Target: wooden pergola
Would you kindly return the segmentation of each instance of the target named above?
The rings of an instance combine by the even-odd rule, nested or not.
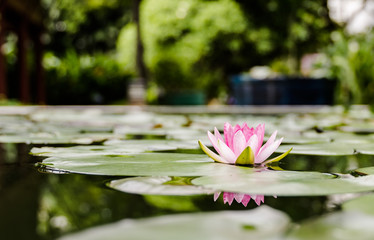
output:
[[[45,92],[44,73],[42,63],[43,49],[41,37],[44,30],[43,25],[43,11],[39,0],[0,0],[0,98],[9,98],[9,85],[10,81],[17,81],[11,85],[17,86],[17,97],[21,102],[28,103],[35,102],[41,104],[45,104]],[[9,33],[14,33],[17,37],[17,60],[16,69],[17,75],[16,79],[11,79],[7,78],[7,64],[3,50],[3,46]],[[32,61],[33,71],[30,69],[28,59],[31,58],[27,55],[32,51],[34,52]],[[31,82],[30,75],[34,71],[33,82]]]

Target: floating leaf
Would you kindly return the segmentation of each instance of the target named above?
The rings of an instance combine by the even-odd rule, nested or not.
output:
[[[43,160],[43,164],[54,170],[61,170],[78,173],[98,175],[127,176],[202,176],[206,175],[230,173],[235,174],[239,172],[251,172],[253,169],[248,168],[216,163],[204,154],[189,154],[167,153],[143,153],[139,154],[115,155],[81,156],[83,157],[53,157]]]
[[[356,173],[366,175],[366,174],[373,175],[374,175],[374,167],[366,167],[364,168],[360,168],[355,170]]]
[[[362,192],[374,190],[374,175],[359,177],[356,178],[350,175],[345,175],[341,178],[338,178],[333,175],[315,172],[276,171],[262,171],[264,172],[244,173],[240,173],[236,175],[224,175],[206,176],[194,179],[192,183],[196,185],[199,185],[219,191],[234,192],[243,193],[252,195],[285,196],[318,196],[334,194]]]
[[[278,152],[286,152],[291,146],[293,151],[289,153],[291,154],[314,155],[325,156],[334,156],[353,155],[355,152],[355,146],[351,144],[347,146],[347,144],[339,143],[334,143],[336,142],[332,143],[328,143],[306,144],[298,144],[286,145],[282,145],[275,151]],[[374,143],[373,146],[374,148]]]
[[[345,211],[325,215],[315,219],[304,222],[293,231],[291,233],[287,239],[298,240],[331,239],[366,239],[368,240],[373,238],[374,234],[374,216],[366,214],[361,212],[349,211]]]
[[[373,215],[374,217],[374,194],[367,194],[369,195],[365,195],[355,198],[344,203],[343,203],[342,207],[344,211],[359,211],[364,213]]]
[[[58,133],[40,132],[38,133],[34,133],[14,135],[0,135],[0,143],[15,143],[38,144],[81,144],[86,145],[91,144],[94,142],[102,142],[114,136],[112,134],[104,133],[94,133],[76,134],[62,135]]]
[[[366,143],[360,144],[356,146],[355,147],[355,152],[358,153],[368,155],[374,155],[374,139],[372,143]]]
[[[73,147],[41,147],[39,148],[35,147],[31,149],[30,154],[38,156],[51,157],[76,157],[87,156],[108,155],[121,155],[131,153],[137,153],[140,151],[137,149],[125,149],[117,147],[109,146],[75,146]]]
[[[106,239],[110,240],[117,239],[138,240],[147,239],[180,240],[203,239],[207,240],[226,239],[274,239],[281,235],[286,231],[290,221],[287,215],[281,212],[266,206],[262,206],[253,210],[243,211],[227,211],[207,213],[197,213],[189,214],[169,215],[137,220],[123,220],[119,222],[103,226],[93,228],[80,232],[71,234],[59,239],[62,240],[84,240],[82,239],[98,240]]]
[[[129,193],[151,195],[190,195],[209,194],[213,194],[214,191],[204,188],[200,186],[196,186],[185,184],[177,183],[170,177],[165,176],[163,177],[140,177],[128,178],[116,180],[111,181],[108,185],[110,187],[117,190]]]
[[[345,132],[348,132],[360,134],[370,134],[374,133],[374,124],[371,122],[367,122],[365,123],[354,123],[348,126],[343,126],[339,127],[339,129]]]
[[[131,153],[139,153],[153,151],[178,150],[176,149],[197,149],[198,147],[195,141],[191,142],[189,141],[167,140],[114,140],[109,142],[105,142],[105,145],[99,146],[85,146],[63,147],[50,147],[34,148],[31,150],[31,154],[50,157],[55,156],[66,157],[70,157],[102,155],[121,155]]]
[[[290,154],[316,155],[325,156],[336,156],[351,155],[359,153],[369,155],[374,155],[374,142],[373,139],[370,143],[368,142],[335,142],[311,144],[303,144],[281,145],[275,152],[285,152],[291,145],[293,149]]]

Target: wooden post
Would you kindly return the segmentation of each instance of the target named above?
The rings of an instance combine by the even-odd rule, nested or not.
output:
[[[5,12],[3,7],[0,7],[0,100],[7,97],[7,91],[6,72],[6,66],[5,57],[2,50],[2,47],[5,42],[5,25],[4,12]]]
[[[19,84],[20,94],[20,100],[25,103],[29,103],[30,101],[30,88],[27,63],[27,40],[28,42],[27,33],[27,24],[25,20],[26,19],[20,19],[20,20],[18,28],[18,54],[19,76],[19,80],[20,86]]]
[[[36,71],[37,91],[37,99],[36,99],[38,104],[46,104],[45,82],[44,74],[44,70],[42,65],[43,51],[43,46],[41,40],[41,38],[42,30],[38,29],[36,35],[35,33],[36,37],[34,38],[35,50],[34,48],[35,54],[35,65]]]
[[[144,48],[142,40],[141,32],[140,15],[140,6],[141,0],[134,0],[133,3],[134,4],[133,9],[133,19],[136,25],[136,65],[138,77],[140,79],[143,81],[143,84],[146,84],[146,74],[147,74],[143,56],[144,54]]]
[[[147,83],[146,68],[143,55],[144,53],[144,49],[142,40],[141,36],[140,13],[139,9],[141,0],[133,0],[133,20],[136,25],[136,60],[135,58],[136,64],[137,77],[129,84],[128,89],[128,96],[130,104],[143,105],[145,104],[146,86]]]

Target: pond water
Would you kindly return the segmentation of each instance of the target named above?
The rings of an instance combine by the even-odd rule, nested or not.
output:
[[[129,107],[0,107],[0,239],[57,239],[223,239],[260,237],[266,239],[347,239],[353,236],[360,239],[371,239],[374,233],[371,227],[374,222],[373,192],[374,188],[374,121],[371,113],[366,107],[356,106],[347,111],[338,107],[302,108],[269,107],[265,108],[237,107],[201,108]],[[222,131],[224,122],[239,123],[247,122],[251,127],[265,122],[266,138],[275,130],[285,139],[275,156],[293,147],[292,152],[277,165],[265,170],[254,172],[252,168],[215,163],[199,149],[198,139],[211,146],[205,131],[212,131],[216,127]],[[259,207],[252,199],[246,207],[234,201],[231,205],[223,203],[222,195],[217,201],[213,201],[213,193],[218,191],[265,195],[265,202]]]

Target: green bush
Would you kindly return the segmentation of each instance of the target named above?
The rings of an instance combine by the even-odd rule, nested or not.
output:
[[[248,24],[238,4],[231,0],[208,1],[196,0],[177,1],[173,0],[143,0],[141,8],[141,19],[142,33],[145,49],[145,62],[152,78],[158,85],[166,91],[171,91],[199,89],[206,89],[214,85],[221,85],[223,80],[222,68],[227,66],[239,53],[245,41]],[[135,25],[126,25],[120,34],[117,46],[120,54],[120,61],[129,72],[134,72],[134,66],[135,52],[128,46],[135,46]]]
[[[120,101],[126,100],[127,86],[130,76],[124,73],[120,66],[114,57],[110,55],[97,54],[93,55],[84,55],[78,56],[76,52],[71,50],[67,52],[63,58],[58,58],[51,53],[46,54],[44,60],[44,65],[46,69],[47,89],[47,104],[108,104]]]
[[[144,45],[144,59],[149,72],[150,80],[167,92],[174,92],[187,89],[202,89],[208,94],[208,98],[217,96],[221,93],[228,93],[230,75],[246,71],[254,66],[263,65],[268,65],[276,59],[290,59],[289,63],[281,65],[288,67],[288,72],[294,74],[298,73],[298,62],[305,53],[312,53],[328,42],[329,31],[336,26],[330,21],[326,1],[290,0],[280,2],[276,0],[266,1],[230,0],[142,0],[140,11],[140,18],[141,33]],[[120,60],[128,72],[135,73],[135,50],[136,28],[134,24],[127,24],[120,32],[117,44]]]
[[[325,69],[327,73],[327,77],[336,79],[338,80],[337,99],[337,103],[348,105],[353,104],[374,104],[374,60],[373,56],[374,42],[374,32],[356,35],[348,35],[342,32],[334,32],[331,34],[333,43],[325,49],[327,60],[318,67]]]

